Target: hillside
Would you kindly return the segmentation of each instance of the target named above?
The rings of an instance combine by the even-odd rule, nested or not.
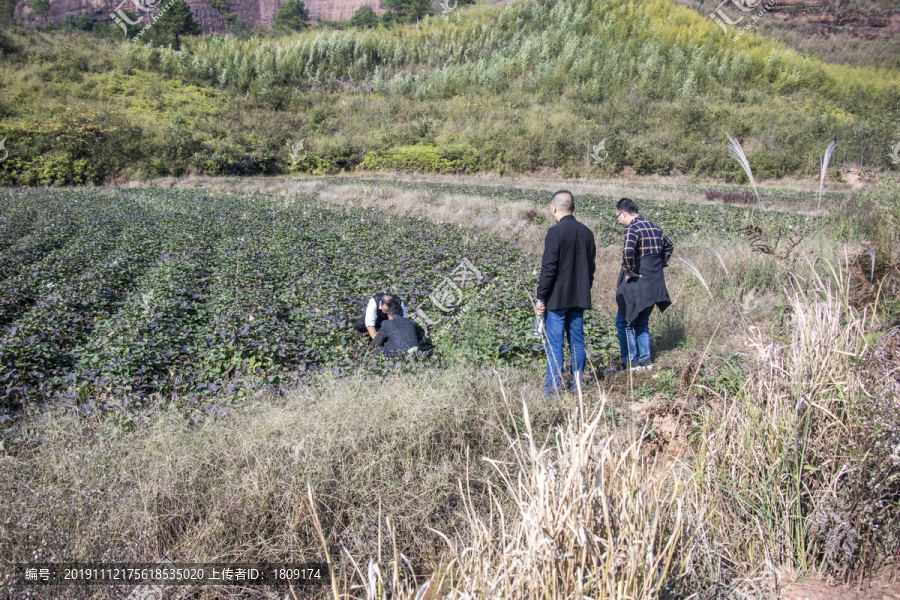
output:
[[[625,4],[568,0],[561,2],[518,2],[503,6],[474,6],[410,26],[366,30],[319,28],[289,37],[238,39],[220,36],[186,39],[181,50],[134,45],[117,46],[82,35],[13,32],[13,52],[0,69],[0,81],[9,92],[0,102],[10,159],[0,165],[0,183],[68,183],[189,173],[222,174],[333,173],[358,169],[443,172],[554,173],[566,176],[594,177],[625,173],[712,177],[740,183],[747,177],[725,151],[726,132],[741,139],[757,178],[816,177],[821,154],[832,139],[839,143],[832,161],[836,172],[897,169],[890,157],[900,120],[900,70],[870,66],[834,65],[750,33],[734,39],[708,17],[666,0]]]

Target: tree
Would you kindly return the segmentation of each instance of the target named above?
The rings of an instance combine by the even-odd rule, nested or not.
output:
[[[16,3],[15,0],[0,0],[0,27],[5,28],[12,24],[14,11]]]
[[[300,31],[306,28],[309,24],[309,16],[308,11],[302,0],[286,0],[275,14],[274,20],[274,24],[276,28],[289,31]]]
[[[0,57],[6,55],[10,55],[19,52],[21,49],[13,43],[13,41],[7,37],[4,33],[2,28],[0,28]]]
[[[373,9],[368,6],[361,6],[355,13],[348,22],[350,26],[352,26],[366,29],[377,26],[379,22],[379,18]]]
[[[31,10],[34,15],[41,17],[46,18],[49,13],[50,5],[49,0],[33,0],[31,6]]]
[[[94,26],[94,21],[82,14],[76,14],[74,15],[66,15],[61,22],[61,29],[72,31],[77,30],[91,32]]]
[[[143,21],[138,15],[131,12],[126,9],[120,9],[115,13],[116,17],[115,22],[105,28],[101,23],[97,23],[93,29],[93,33],[100,38],[110,38],[116,40],[133,39],[144,30]]]
[[[387,11],[383,17],[384,23],[389,24],[394,22],[407,23],[416,22],[425,16],[433,13],[433,7],[430,0],[384,0],[384,5],[393,16],[389,17]]]
[[[200,33],[202,25],[193,19],[192,13],[187,3],[183,0],[176,0],[170,4],[165,4],[158,14],[156,20],[141,36],[142,41],[157,46],[166,46],[170,45],[175,49],[180,49],[180,35],[195,35]]]
[[[246,23],[243,19],[236,19],[233,24],[229,28],[229,33],[236,38],[243,40],[248,39],[252,36],[251,32]]]

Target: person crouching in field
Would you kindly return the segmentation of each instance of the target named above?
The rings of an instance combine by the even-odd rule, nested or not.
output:
[[[418,349],[420,340],[423,333],[420,326],[403,316],[403,311],[397,300],[392,298],[385,304],[387,318],[374,338],[371,343],[374,350],[382,352],[389,356],[400,356],[412,349]]]
[[[383,322],[388,318],[386,310],[387,303],[394,299],[400,306],[403,318],[407,316],[406,309],[401,299],[394,294],[388,293],[380,293],[370,298],[364,316],[357,320],[355,324],[355,330],[360,334],[368,333],[370,339],[374,339]]]
[[[616,297],[618,308],[616,319],[622,362],[621,367],[607,371],[640,370],[651,369],[650,352],[649,317],[655,305],[663,312],[671,303],[667,290],[663,270],[670,260],[674,247],[659,227],[641,217],[637,206],[631,199],[623,198],[616,203],[616,220],[625,227],[622,266],[617,284]]]

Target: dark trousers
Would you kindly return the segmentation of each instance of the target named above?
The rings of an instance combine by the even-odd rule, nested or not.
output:
[[[367,333],[367,329],[365,323],[365,316],[358,318],[355,324],[355,331],[362,333]],[[376,322],[375,326],[376,330],[380,329],[382,322],[386,319],[379,316],[376,317]]]

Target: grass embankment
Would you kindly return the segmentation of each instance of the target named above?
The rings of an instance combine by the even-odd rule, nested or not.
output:
[[[732,42],[712,20],[681,6],[662,1],[626,4],[569,0],[557,3],[523,2],[501,7],[475,6],[407,27],[385,30],[317,30],[291,38],[242,40],[215,36],[187,41],[180,51],[137,45],[118,46],[80,34],[12,33],[15,52],[5,53],[0,75],[5,91],[0,107],[10,158],[0,166],[1,182],[54,184],[175,174],[266,174],[297,170],[318,174],[366,168],[446,172],[534,173],[543,171],[572,176],[616,173],[627,167],[640,174],[675,172],[740,180],[745,176],[726,155],[725,131],[742,139],[757,177],[811,176],[828,141],[840,142],[832,165],[891,169],[889,155],[896,133],[890,124],[900,119],[897,70],[827,64],[751,34]],[[288,153],[302,139],[301,161],[294,166]],[[598,166],[590,151],[604,140]]]
[[[312,513],[313,506],[338,567],[340,591],[361,595],[369,584],[367,560],[380,564],[386,594],[411,598],[432,578],[431,590],[480,597],[742,597],[774,592],[771,587],[820,570],[840,581],[856,581],[896,562],[900,492],[900,380],[897,375],[898,333],[891,326],[897,312],[896,227],[885,232],[877,223],[893,224],[896,190],[886,186],[856,201],[785,256],[760,254],[745,238],[716,236],[681,242],[677,261],[667,274],[675,305],[652,323],[658,373],[587,380],[585,394],[549,403],[540,398],[540,367],[485,369],[483,362],[413,377],[319,379],[282,397],[263,397],[189,423],[175,404],[126,433],[96,412],[86,418],[59,409],[32,413],[19,426],[26,443],[5,443],[2,452],[0,554],[12,561],[55,560],[304,561],[323,557]],[[614,310],[608,289],[618,268],[615,250],[601,255],[596,300],[598,313]],[[267,598],[262,591],[202,587],[199,598]],[[876,249],[875,267],[869,272],[862,248]]]

